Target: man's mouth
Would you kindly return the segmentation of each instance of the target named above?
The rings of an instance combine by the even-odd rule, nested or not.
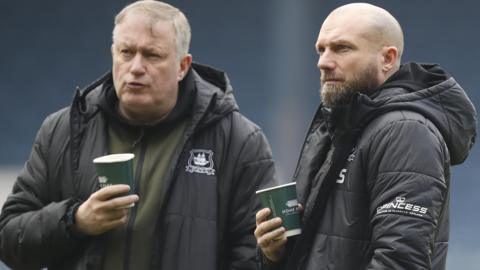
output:
[[[132,82],[127,82],[127,87],[131,89],[140,89],[145,87],[146,85],[142,83],[134,81],[130,81]]]
[[[343,80],[335,78],[331,78],[327,79],[322,79],[321,81],[322,85],[325,84],[331,84],[342,83],[343,81]]]
[[[336,75],[334,74],[327,74],[323,73],[320,79],[322,84],[329,83],[340,83],[344,81],[342,78],[334,76]]]

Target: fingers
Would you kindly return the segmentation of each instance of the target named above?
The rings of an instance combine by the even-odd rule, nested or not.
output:
[[[269,215],[270,217],[271,211],[269,208],[264,208],[257,212],[256,217],[256,224],[257,226],[268,218]]]
[[[278,228],[281,226],[282,222],[281,218],[277,218],[279,217],[264,221],[258,224],[256,229],[254,233],[257,238],[257,239],[261,237],[265,234]]]
[[[110,223],[117,223],[123,220],[127,221],[126,220],[128,216],[128,210],[126,209],[117,209],[115,210],[102,212],[98,213],[93,216],[93,222],[99,226],[108,227]]]
[[[114,185],[102,188],[91,195],[90,199],[94,202],[96,207],[106,209],[106,210],[118,208],[127,208],[131,206],[138,201],[139,198],[138,195],[132,194],[134,195],[125,195],[131,188],[127,185],[120,184],[118,185]]]
[[[278,251],[284,249],[288,239],[285,237],[279,239],[270,241],[266,246],[262,247],[260,245],[261,249],[266,251],[268,257],[273,261],[277,261],[276,260],[275,258],[271,258],[274,256],[268,256],[269,255],[273,253],[278,253]]]
[[[124,196],[120,197],[116,197],[104,202],[102,206],[108,209],[129,208],[129,206],[135,203],[139,200],[139,196],[134,194],[132,195]]]
[[[119,184],[118,185],[114,185],[105,187],[100,189],[91,195],[91,197],[100,201],[104,201],[109,199],[113,197],[128,193],[130,189],[129,185]]]
[[[281,218],[275,218],[268,220],[268,218],[271,214],[271,210],[268,208],[264,208],[257,212],[256,217],[256,224],[257,226],[254,233],[257,239],[261,238],[264,234],[276,229],[281,226],[282,222]]]
[[[257,226],[254,232],[255,237],[257,241],[257,245],[261,248],[262,252],[269,260],[274,261],[278,261],[284,256],[285,252],[285,247],[288,240],[285,235],[286,229],[280,225],[282,225],[282,219],[277,217],[278,218],[268,219],[271,213],[271,209],[265,208],[257,212],[256,217],[256,222]]]
[[[76,228],[81,232],[88,235],[97,235],[116,227],[126,223],[130,209],[126,208],[133,203],[137,202],[139,199],[138,195],[130,195],[103,200],[99,200],[99,198],[108,198],[109,194],[118,194],[122,191],[128,191],[129,187],[125,185],[113,186],[104,188],[91,195],[88,200],[81,204],[75,214]],[[103,192],[103,189],[108,189],[107,191]]]
[[[105,212],[104,215],[103,219],[106,221],[114,221],[122,219],[127,217],[128,215],[128,209],[124,208],[119,208],[121,209],[116,209],[111,211]]]
[[[121,215],[116,218],[110,220],[106,220],[98,223],[97,228],[91,231],[93,235],[97,235],[127,223],[128,217],[128,215],[124,214],[125,215]]]
[[[129,209],[109,209],[101,208],[94,206],[90,205],[88,200],[80,206],[77,211],[75,215],[75,225],[78,230],[83,233],[87,235],[98,235],[113,228],[126,223],[128,216]]]
[[[279,240],[286,240],[286,238],[284,234],[285,233],[285,229],[284,227],[280,227],[276,229],[268,232],[267,232],[257,239],[257,244],[263,249],[268,248],[273,249],[277,246],[281,245],[282,244],[278,244]]]
[[[107,231],[115,228],[124,224],[126,224],[127,220],[127,218],[126,216],[120,219],[113,220],[104,224],[104,231]]]

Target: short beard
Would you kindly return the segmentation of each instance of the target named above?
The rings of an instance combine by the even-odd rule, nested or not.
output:
[[[352,80],[346,81],[342,84],[329,84],[325,85],[324,82],[325,78],[335,78],[335,73],[328,74],[326,71],[322,74],[320,94],[324,105],[326,107],[332,108],[336,106],[346,105],[351,103],[354,96],[356,92],[357,92],[369,95],[380,85],[377,81],[377,75],[378,69],[374,64],[370,65],[359,74],[353,76]]]

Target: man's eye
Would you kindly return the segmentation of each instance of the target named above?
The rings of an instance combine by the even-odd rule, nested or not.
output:
[[[156,58],[154,59],[159,58],[160,58],[160,55],[159,55],[155,53],[148,53],[147,52],[146,57],[151,58]]]
[[[133,54],[133,52],[131,50],[127,49],[122,49],[121,48],[120,53],[125,56],[129,56]]]
[[[336,49],[338,50],[336,51],[343,52],[347,51],[351,48],[349,46],[345,45],[338,45]]]
[[[165,58],[165,55],[160,53],[149,52],[150,53],[146,52],[148,53],[145,53],[145,57],[149,59],[155,60],[159,60]]]

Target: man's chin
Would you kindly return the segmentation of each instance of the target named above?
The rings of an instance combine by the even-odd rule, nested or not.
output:
[[[120,99],[120,104],[123,106],[134,109],[135,108],[141,109],[145,107],[146,106],[152,106],[152,101],[149,95],[144,94],[140,93],[128,93],[123,95]]]
[[[139,113],[144,114],[142,113],[146,112],[150,110],[148,109],[152,107],[152,103],[147,100],[140,98],[130,98],[126,99],[122,99],[120,102],[120,107],[124,109],[122,110],[125,111],[137,114]]]
[[[325,98],[329,99],[333,99],[334,96],[339,95],[339,93],[344,92],[345,90],[343,86],[339,84],[324,84],[321,89],[320,91],[322,99]]]
[[[351,100],[354,93],[342,86],[344,85],[335,84],[337,85],[324,85],[324,86],[321,90],[321,96],[324,106],[332,108],[337,106],[349,104]]]

